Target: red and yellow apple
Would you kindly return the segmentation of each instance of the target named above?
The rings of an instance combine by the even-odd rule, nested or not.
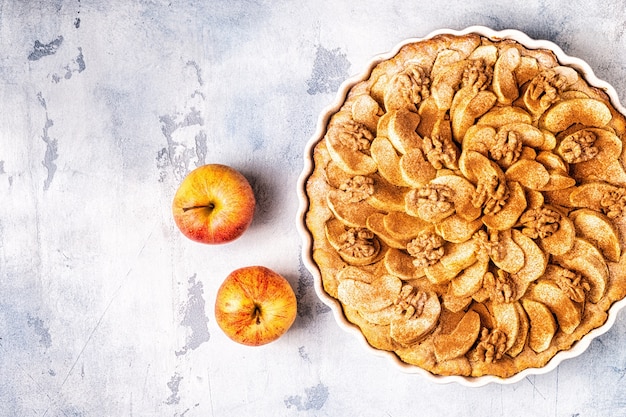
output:
[[[256,203],[254,193],[247,179],[239,172],[233,168],[222,164],[208,164],[199,167],[190,172],[182,181],[173,199],[172,207],[173,217],[177,226],[184,235],[194,241],[209,244],[218,244],[225,243],[235,240],[245,232],[252,222]]]
[[[271,269],[261,266],[249,266],[235,270],[228,275],[218,290],[215,303],[215,316],[217,324],[228,337],[238,343],[250,346],[259,346],[272,342],[284,334],[291,326],[295,320],[297,311],[297,301],[292,288],[286,279]]]

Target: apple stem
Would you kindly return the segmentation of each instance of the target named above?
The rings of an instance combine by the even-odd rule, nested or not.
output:
[[[261,309],[260,305],[256,304],[255,305],[253,315],[255,319],[257,325],[260,325],[261,323]]]
[[[183,212],[186,212],[190,210],[197,209],[204,209],[206,208],[211,210],[216,206],[212,203],[210,203],[206,205],[202,205],[187,207],[182,208]]]

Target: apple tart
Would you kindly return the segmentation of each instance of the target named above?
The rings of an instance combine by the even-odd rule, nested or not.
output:
[[[403,362],[438,375],[511,377],[526,369],[544,367],[557,353],[567,350],[606,321],[610,307],[626,296],[626,267],[622,252],[626,229],[626,175],[622,150],[626,120],[602,89],[592,86],[576,68],[561,63],[550,49],[532,49],[515,40],[474,34],[441,34],[404,44],[394,55],[376,63],[364,78],[354,82],[326,123],[322,135],[312,147],[313,166],[304,183],[308,203],[304,219],[312,240],[312,253],[325,293],[339,302],[346,319],[358,327],[372,348],[392,352]]]

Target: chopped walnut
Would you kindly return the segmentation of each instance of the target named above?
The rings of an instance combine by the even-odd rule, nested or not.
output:
[[[430,93],[429,87],[430,85],[430,80],[424,69],[420,65],[412,64],[405,69],[393,78],[388,88],[401,94],[404,102],[409,105],[418,105],[425,99],[429,97]]]
[[[556,282],[560,289],[573,301],[581,303],[585,301],[585,295],[591,288],[588,282],[585,281],[580,273],[563,268],[559,268],[559,272],[556,279]]]
[[[509,196],[509,191],[505,181],[501,181],[499,177],[494,175],[479,180],[477,187],[471,202],[474,207],[483,207],[483,212],[486,214],[495,214],[501,210]]]
[[[559,95],[561,91],[565,86],[567,82],[567,78],[564,76],[551,69],[547,69],[543,71],[530,81],[528,88],[528,92],[533,100],[539,100],[540,106],[544,110],[549,108],[554,103],[558,100]]]
[[[424,186],[410,191],[407,195],[407,204],[417,208],[421,213],[422,218],[428,221],[440,219],[453,213],[454,209],[454,204],[452,199],[455,191],[446,185],[440,184],[428,184]]]
[[[499,268],[496,273],[488,272],[485,275],[483,279],[483,287],[487,289],[490,294],[490,298],[494,301],[502,303],[508,303],[513,301],[515,297],[515,285],[509,273]]]
[[[493,75],[493,68],[485,64],[484,60],[479,59],[477,60],[472,60],[465,69],[463,75],[461,85],[463,87],[467,87],[471,86],[475,92],[484,90],[490,85]]]
[[[513,131],[500,130],[496,135],[496,140],[494,145],[489,151],[490,155],[494,161],[497,161],[502,167],[508,167],[518,160],[521,154],[523,144],[521,138],[519,138],[517,133]]]
[[[481,332],[480,339],[475,351],[474,352],[474,359],[480,361],[487,363],[493,363],[502,358],[503,355],[506,348],[507,336],[501,329],[494,329],[490,332],[488,328],[483,328]]]
[[[339,141],[340,142],[354,151],[369,152],[370,145],[375,136],[368,130],[366,126],[351,119],[339,123],[337,123],[331,126],[328,133],[336,136]]]
[[[477,255],[478,259],[488,261],[490,258],[496,261],[502,260],[506,254],[504,245],[500,244],[498,231],[494,231],[489,234],[484,230],[479,230],[471,237],[477,244]]]
[[[595,134],[587,130],[581,130],[566,137],[560,144],[557,151],[564,160],[569,163],[577,163],[587,161],[594,158],[599,153],[599,149],[594,145],[597,138]]]
[[[349,228],[341,235],[340,240],[343,242],[338,251],[351,257],[362,258],[366,258],[375,255],[378,250],[378,246],[374,242],[375,234],[368,229],[364,228]]]
[[[339,189],[343,191],[342,196],[346,201],[353,203],[365,200],[374,193],[374,180],[370,177],[358,175],[340,184]]]
[[[440,169],[444,168],[453,169],[457,169],[458,149],[451,138],[437,134],[433,134],[432,137],[423,137],[423,150],[427,159],[435,169]]]
[[[405,318],[410,319],[419,317],[422,313],[428,297],[427,293],[416,288],[409,284],[404,284],[398,297],[394,303],[397,312],[405,316]]]
[[[444,250],[443,246],[445,241],[442,237],[434,233],[422,231],[417,237],[407,244],[407,251],[414,259],[413,264],[418,267],[422,267],[432,265],[438,261],[444,254]]]
[[[608,192],[603,195],[600,201],[600,205],[603,212],[610,218],[616,218],[621,216],[626,213],[626,189],[619,187],[621,188],[617,188],[613,191]]]
[[[533,209],[529,209],[522,214],[519,220],[523,226],[522,233],[527,236],[533,239],[549,237],[559,229],[559,223],[561,219],[561,215],[557,212],[551,209],[544,207]]]

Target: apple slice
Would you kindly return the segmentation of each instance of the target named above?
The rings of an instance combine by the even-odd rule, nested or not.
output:
[[[456,269],[449,269],[445,267],[445,265],[440,262],[433,263],[435,264],[424,267],[424,271],[426,276],[431,283],[436,285],[443,284],[447,283],[454,278],[459,274],[460,270]]]
[[[527,209],[537,209],[543,206],[545,202],[545,198],[542,192],[536,190],[526,189],[525,193],[527,204]]]
[[[530,326],[528,338],[528,343],[531,349],[537,353],[540,353],[548,349],[558,328],[555,318],[547,306],[540,302],[524,298],[521,300],[522,305],[528,316]]]
[[[555,191],[567,189],[576,185],[576,180],[568,175],[565,171],[557,170],[548,170],[549,176],[549,182],[539,189],[541,191]]]
[[[455,328],[449,334],[438,334],[433,337],[434,353],[438,362],[449,360],[465,355],[471,348],[478,338],[481,327],[481,323],[480,316],[474,311],[467,311],[464,315]]]
[[[509,196],[503,207],[498,212],[493,214],[489,213],[483,215],[482,222],[489,228],[493,230],[507,230],[511,228],[515,225],[527,206],[526,197],[523,187],[517,181],[508,181],[507,186],[509,190]]]
[[[399,249],[391,248],[385,252],[383,259],[383,264],[385,267],[389,274],[396,276],[404,280],[411,280],[425,276],[425,272],[423,267],[416,267],[413,263],[414,258],[404,251]]]
[[[518,335],[515,341],[511,347],[507,352],[508,356],[514,357],[518,356],[523,350],[526,344],[528,339],[530,326],[529,319],[525,311],[522,306],[519,302],[513,302],[514,305],[518,313],[520,324]]]
[[[482,288],[484,276],[488,270],[489,263],[487,260],[483,261],[479,259],[470,266],[465,268],[460,274],[451,280],[450,286],[450,290],[453,295],[460,298],[470,297]]]
[[[503,257],[499,258],[492,256],[491,258],[494,264],[499,268],[509,273],[514,274],[520,271],[525,266],[525,255],[522,249],[513,239],[511,230],[509,229],[498,232],[498,244],[499,252],[503,253]]]
[[[472,221],[477,219],[481,214],[481,209],[472,205],[471,200],[475,192],[475,188],[472,183],[463,177],[453,174],[439,176],[430,181],[431,184],[444,185],[455,191],[454,192],[452,199],[456,213],[465,220]]]
[[[506,303],[497,303],[493,302],[491,307],[496,324],[496,328],[502,330],[507,336],[506,346],[504,352],[507,353],[514,345],[519,335],[521,326],[520,321],[519,312],[515,306],[516,302]]]
[[[384,220],[385,214],[380,212],[371,214],[366,221],[366,227],[374,233],[387,245],[392,248],[404,249],[410,240],[408,239],[397,239],[389,234],[384,224]]]
[[[473,300],[471,296],[465,297],[458,297],[453,295],[449,290],[441,295],[441,300],[443,307],[447,310],[452,313],[460,313],[464,312]]]
[[[509,167],[505,172],[506,180],[519,182],[524,187],[536,190],[540,190],[550,181],[550,174],[546,168],[541,163],[534,160],[524,159],[520,159]]]
[[[353,177],[342,169],[339,165],[332,160],[330,160],[326,166],[325,172],[327,181],[330,186],[338,189],[344,184],[353,179]]]
[[[546,144],[546,137],[542,131],[536,127],[530,124],[521,122],[515,122],[511,123],[505,124],[498,128],[498,135],[508,135],[513,132],[519,140],[521,140],[523,145],[537,149],[542,149]]]
[[[517,229],[512,229],[511,236],[513,240],[523,251],[525,261],[524,266],[511,277],[516,281],[518,298],[523,295],[523,291],[518,290],[526,288],[530,282],[534,281],[543,275],[546,269],[548,261],[548,257],[540,247],[530,238]]]
[[[576,231],[572,220],[559,210],[552,206],[544,206],[547,208],[560,214],[559,226],[557,230],[549,236],[539,238],[539,245],[544,251],[551,255],[562,255],[569,251],[573,246],[576,235]]]
[[[622,186],[626,186],[626,172],[620,160],[616,159],[607,163],[602,170],[598,169],[590,170],[586,171],[595,173],[591,176],[599,180],[606,181]],[[580,173],[585,171],[585,169],[580,169],[576,167],[577,163],[572,170],[576,178],[584,178],[584,174]]]
[[[540,149],[543,150],[551,151],[555,149],[557,145],[557,140],[555,134],[549,131],[544,129],[540,129],[544,135],[544,143]]]
[[[466,59],[467,55],[460,50],[451,47],[446,41],[446,45],[440,50],[438,50],[431,69],[431,77],[434,79],[442,78],[449,74],[450,68],[456,66],[463,69],[467,66],[468,62]]]
[[[588,241],[579,237],[575,237],[573,248],[563,255],[553,256],[553,261],[565,268],[581,273],[587,280],[591,287],[587,295],[587,299],[593,303],[597,303],[605,294],[609,279],[609,272],[608,267],[600,251],[592,244]]]
[[[504,174],[498,165],[486,156],[478,152],[469,150],[469,151],[464,150],[459,159],[459,168],[465,177],[472,183],[479,183],[482,181],[490,180],[494,177],[498,178],[502,183],[505,179]]]
[[[456,93],[450,110],[453,136],[456,141],[461,143],[468,129],[474,124],[476,119],[484,114],[488,111],[495,105],[497,98],[492,92],[485,90],[476,92],[472,86],[468,86],[463,88]]]
[[[468,107],[472,99],[476,97],[478,90],[473,88],[473,85],[461,84],[462,87],[454,94],[450,107],[449,114],[449,118],[451,121],[451,129],[455,140],[460,143],[464,135],[464,134],[459,135],[459,129],[465,118],[464,117],[465,113],[468,113],[469,108]],[[466,130],[469,126],[473,125],[473,120],[468,120],[468,125],[462,127]]]
[[[362,268],[356,266],[348,265],[340,269],[336,274],[337,281],[350,280],[358,281],[364,283],[371,284],[378,279],[376,275]]]
[[[416,133],[416,129],[420,122],[420,115],[414,112],[404,109],[394,110],[388,113],[389,117],[387,129],[387,136],[395,148],[402,154],[406,154],[409,150],[422,147],[422,138]]]
[[[343,223],[351,227],[366,227],[367,218],[378,211],[365,200],[357,202],[349,202],[342,198],[340,191],[332,190],[327,194],[327,203],[329,208],[336,218],[337,218]]]
[[[414,188],[418,188],[427,184],[428,182],[436,177],[437,171],[426,159],[421,149],[416,148],[410,150],[400,158],[400,164],[399,162],[400,171],[404,181],[412,187]]]
[[[391,322],[398,318],[400,314],[396,305],[391,305],[389,306],[377,311],[368,311],[358,310],[359,316],[360,316],[370,323],[380,326],[389,326]]]
[[[604,207],[600,204],[605,196],[615,192],[619,192],[619,188],[617,187],[602,181],[592,181],[580,185],[573,190],[569,195],[569,199],[572,206],[579,207],[588,208],[599,212],[603,212]]]
[[[562,157],[555,153],[548,151],[543,150],[538,153],[535,160],[545,166],[548,171],[560,171],[566,173],[569,171],[569,165],[564,161]]]
[[[612,262],[619,262],[621,251],[619,236],[619,232],[617,228],[605,214],[589,209],[583,208],[570,212],[569,217],[573,222],[575,228],[578,234],[583,238],[594,244],[602,253],[606,259]]]
[[[613,117],[610,109],[605,103],[599,100],[590,98],[572,98],[574,99],[564,100],[557,103],[548,109],[542,116],[539,121],[540,127],[555,133],[563,131],[575,123],[591,127],[602,127],[608,124]]]
[[[385,326],[389,326],[395,317],[399,314],[395,305],[391,305],[389,306],[377,311],[370,311],[358,310],[358,314],[362,317],[368,322],[376,325]]]
[[[486,125],[498,128],[511,123],[517,123],[532,124],[533,119],[531,115],[520,107],[514,106],[497,106],[478,119],[476,125]]]
[[[572,300],[558,287],[556,283],[546,280],[540,280],[535,284],[529,287],[527,297],[535,301],[545,304],[556,317],[559,326],[562,331],[567,334],[572,334],[581,323],[582,314],[580,308],[576,306]]]
[[[462,80],[463,75],[467,66],[467,60],[462,60],[446,66],[440,70],[436,67],[436,63],[431,71],[432,84],[431,82],[431,94],[440,110],[449,110],[455,93]]]
[[[389,326],[382,326],[371,323],[364,319],[361,312],[347,306],[343,306],[343,313],[348,321],[358,326],[368,344],[377,349],[386,350],[392,350],[396,348],[396,344],[391,339],[388,332]]]
[[[374,180],[374,189],[372,194],[367,198],[367,202],[376,209],[387,212],[390,211],[405,211],[405,195],[411,190],[407,187],[400,187],[392,184],[382,177],[376,174],[371,176]]]
[[[444,255],[441,257],[440,261],[446,269],[455,270],[459,272],[475,263],[476,261],[476,254],[477,244],[471,239],[467,241],[458,243],[447,242],[444,246]]]
[[[476,151],[488,157],[489,152],[496,143],[496,129],[488,125],[473,125],[468,129],[463,138],[462,145],[462,149],[466,151]]]
[[[437,106],[437,102],[432,95],[422,101],[418,111],[421,119],[417,128],[417,134],[421,137],[430,137],[434,127],[438,120],[440,120],[446,116],[447,110],[442,110]]]
[[[422,312],[419,316],[408,318],[404,315],[398,316],[390,323],[390,334],[391,338],[402,345],[410,345],[419,341],[431,332],[437,325],[441,311],[441,305],[436,293],[432,292],[427,292],[427,297]]]
[[[468,310],[469,311],[474,311],[480,316],[481,326],[489,330],[493,330],[495,328],[495,324],[493,316],[491,312],[488,307],[489,302],[485,303],[472,303]]]
[[[343,222],[342,222],[336,218],[330,218],[325,224],[325,234],[328,241],[331,246],[337,251],[341,249],[344,243],[342,237],[346,231],[346,227]]]
[[[587,94],[586,92],[574,90],[566,90],[568,91],[563,91],[560,96],[562,100],[567,100],[577,98],[591,98],[590,94]]]
[[[497,59],[498,55],[498,50],[495,45],[491,44],[492,45],[482,45],[473,50],[469,56],[468,59],[472,61],[475,60],[481,60],[487,65],[494,65]]]
[[[519,50],[515,47],[507,47],[504,51],[500,51],[499,57],[495,64],[494,69],[492,86],[499,102],[504,105],[510,105],[519,95],[519,90],[514,72],[521,62],[521,56]]]
[[[390,183],[397,186],[403,187],[409,185],[403,178],[399,168],[400,158],[391,142],[387,138],[381,137],[377,137],[371,142],[370,150],[371,156],[378,165],[378,173]]]
[[[458,214],[453,214],[435,225],[436,232],[448,242],[459,243],[469,240],[475,232],[479,230],[483,225],[483,224],[480,218],[472,221],[468,221]]]
[[[338,299],[343,303],[359,311],[376,311],[381,310],[393,304],[400,293],[402,282],[399,278],[386,274],[378,278],[370,284],[360,281],[349,279],[341,280],[338,285]]]
[[[394,111],[388,109],[387,111],[382,114],[378,120],[378,124],[377,124],[375,132],[376,132],[376,136],[385,137],[389,137],[389,127],[390,121]]]
[[[525,56],[521,56],[520,60],[520,64],[515,70],[515,75],[518,85],[522,85],[536,76],[539,72],[539,65],[537,60],[533,57]]]
[[[425,221],[418,217],[412,216],[404,212],[392,211],[383,217],[384,227],[388,235],[399,240],[410,240],[418,236],[422,231],[429,230],[435,231],[432,224]]]
[[[368,94],[361,94],[355,98],[351,109],[352,117],[355,121],[364,125],[369,130],[375,134],[377,131],[378,124],[382,110],[377,102]]]

